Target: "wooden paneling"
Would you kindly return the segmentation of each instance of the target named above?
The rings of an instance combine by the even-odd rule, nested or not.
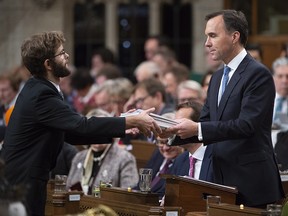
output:
[[[254,35],[256,36],[251,36],[248,38],[249,42],[253,43],[257,43],[261,46],[263,53],[263,61],[262,61],[267,67],[271,69],[273,61],[280,56],[280,55],[282,44],[287,43],[288,43],[288,35],[274,36],[258,35]]]

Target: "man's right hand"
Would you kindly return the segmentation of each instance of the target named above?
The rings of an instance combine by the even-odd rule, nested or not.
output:
[[[140,113],[137,115],[129,116],[125,117],[126,119],[126,127],[127,129],[137,127],[141,133],[143,133],[145,136],[150,137],[152,131],[155,136],[157,136],[163,131],[161,129],[156,122],[149,114],[155,110],[155,108],[149,108],[151,109],[144,110]]]

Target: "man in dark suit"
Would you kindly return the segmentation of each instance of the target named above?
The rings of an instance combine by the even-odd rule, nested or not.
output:
[[[29,70],[33,77],[28,80],[19,95],[17,100],[6,131],[1,156],[4,160],[6,164],[5,170],[5,175],[10,184],[15,185],[24,184],[29,186],[26,199],[28,210],[30,215],[44,215],[46,196],[46,186],[50,172],[55,165],[59,153],[63,145],[64,140],[71,144],[109,143],[112,137],[120,137],[125,135],[126,129],[137,128],[146,135],[150,135],[152,129],[157,135],[161,130],[155,122],[148,114],[154,110],[153,108],[142,112],[136,116],[122,117],[117,118],[107,117],[100,118],[92,117],[88,119],[74,112],[63,100],[60,93],[59,83],[61,77],[69,76],[68,61],[69,56],[65,51],[63,47],[65,41],[63,33],[54,31],[34,35],[23,42],[21,49],[21,53],[24,65]]]
[[[157,139],[157,143],[158,147],[153,153],[151,157],[147,163],[146,168],[151,168],[152,170],[152,176],[151,191],[155,193],[159,193],[159,195],[160,199],[163,195],[162,192],[162,188],[165,184],[165,180],[159,176],[161,175],[159,174],[171,174],[171,172],[175,158],[183,152],[183,148],[178,146],[168,146],[167,143],[168,139],[162,139],[164,140]]]
[[[205,181],[214,182],[212,162],[212,149],[213,145],[205,146],[201,143],[190,143],[182,146],[186,150],[175,159],[173,165],[169,174],[173,175],[184,176],[188,176]],[[196,122],[200,121],[199,120],[200,114],[202,107],[202,105],[194,100],[195,101],[191,100],[183,103],[177,105],[176,110],[175,118],[185,118],[190,119]],[[165,192],[165,184],[164,183],[159,193],[163,196]],[[164,203],[164,199],[162,199],[162,206]]]
[[[201,143],[190,143],[182,146],[187,150],[180,155],[176,158],[171,171],[171,174],[183,176],[189,176],[194,178],[211,182],[214,182],[212,163],[211,161],[213,145],[205,146]],[[199,103],[195,101],[191,101],[180,104],[178,104],[176,110],[176,116],[175,114],[176,119],[182,118],[186,118],[198,122],[199,120],[201,110],[203,106]],[[190,157],[193,157],[193,162],[191,161]]]
[[[226,73],[221,70],[216,71],[213,75],[210,82],[206,101],[201,113],[200,124],[186,119],[179,120],[180,123],[168,130],[160,136],[171,135],[168,133],[176,133],[183,140],[175,139],[175,144],[196,142],[201,140],[206,146],[213,143],[213,171],[215,179],[215,183],[231,186],[237,186],[238,192],[236,203],[251,206],[265,207],[266,204],[275,202],[283,198],[284,194],[278,169],[273,151],[271,139],[271,129],[275,92],[275,88],[270,71],[263,65],[255,60],[248,54],[244,48],[247,41],[248,33],[248,23],[243,13],[232,10],[225,10],[207,15],[206,18],[207,22],[205,32],[207,39],[204,45],[209,48],[211,56],[215,60],[221,60],[225,63]]]

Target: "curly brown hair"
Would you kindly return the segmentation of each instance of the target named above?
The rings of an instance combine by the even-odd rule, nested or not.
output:
[[[44,65],[45,60],[53,58],[54,55],[57,50],[65,41],[65,39],[63,33],[59,31],[49,31],[51,32],[46,32],[40,33],[33,35],[24,41],[21,47],[21,54],[23,63],[33,76],[44,77],[47,75],[46,72]]]

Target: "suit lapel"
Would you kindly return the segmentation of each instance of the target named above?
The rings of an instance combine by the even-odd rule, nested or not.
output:
[[[213,144],[209,145],[206,148],[202,163],[200,172],[199,179],[202,180],[209,181],[208,176],[209,171],[211,164],[212,158],[211,160],[212,154]]]
[[[221,98],[217,111],[217,120],[221,119],[221,117],[228,101],[230,96],[233,91],[233,90],[241,78],[241,74],[245,69],[249,61],[250,61],[249,56],[250,55],[246,55],[246,56],[243,60],[239,65],[238,67],[231,78]],[[220,80],[221,82],[221,78],[222,78],[221,76]],[[217,93],[218,95],[218,92]]]

